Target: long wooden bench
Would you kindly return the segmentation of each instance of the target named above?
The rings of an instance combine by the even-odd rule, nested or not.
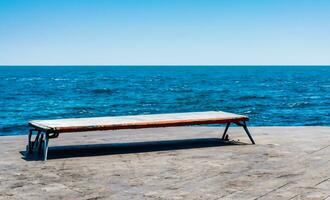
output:
[[[47,160],[49,138],[57,138],[62,133],[72,132],[95,131],[110,130],[127,129],[150,128],[162,127],[181,126],[193,125],[214,124],[226,124],[226,127],[222,136],[222,140],[227,138],[227,131],[231,123],[238,125],[243,127],[253,145],[255,143],[248,129],[246,122],[250,119],[246,116],[231,113],[218,111],[211,111],[209,112],[191,112],[185,113],[163,114],[143,115],[108,117],[79,118],[48,120],[35,120],[29,122],[30,130],[28,136],[28,141],[27,150],[30,154],[34,151],[43,152],[44,160]],[[37,133],[33,142],[32,137],[34,132]]]

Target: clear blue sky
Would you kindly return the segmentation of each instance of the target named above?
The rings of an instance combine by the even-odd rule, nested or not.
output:
[[[325,0],[0,0],[0,65],[126,65],[177,65],[197,65],[201,64],[210,65],[276,65],[287,64],[291,65],[330,64],[330,0]]]

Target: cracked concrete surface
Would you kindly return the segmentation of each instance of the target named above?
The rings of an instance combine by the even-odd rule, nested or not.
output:
[[[50,140],[49,161],[40,161],[39,155],[25,156],[26,136],[8,136],[0,137],[0,199],[178,199],[321,199],[330,199],[330,127],[252,127],[251,132],[257,144],[249,146],[249,140],[241,128],[232,128],[228,130],[230,138],[241,142],[225,142],[218,140],[224,128],[216,127],[174,127],[166,128],[61,134],[58,138]]]

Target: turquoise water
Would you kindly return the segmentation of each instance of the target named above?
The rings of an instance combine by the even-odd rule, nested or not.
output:
[[[28,121],[34,119],[50,119],[76,117],[108,116],[140,114],[181,112],[219,110],[248,115],[251,119],[250,124],[256,126],[267,126],[278,125],[282,126],[303,125],[330,125],[330,67],[263,67],[259,66],[229,67],[208,67],[202,66],[186,67],[140,67],[0,67],[0,135],[26,134]]]

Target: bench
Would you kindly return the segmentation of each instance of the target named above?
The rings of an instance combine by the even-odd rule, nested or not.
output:
[[[215,124],[226,124],[222,139],[228,139],[227,130],[232,123],[243,127],[251,142],[255,145],[255,143],[247,127],[246,121],[250,119],[246,116],[231,113],[218,111],[212,111],[208,112],[193,112],[183,113],[163,114],[141,115],[110,117],[79,118],[48,120],[34,120],[29,122],[30,131],[29,129],[27,151],[29,154],[36,150],[44,155],[44,160],[47,160],[49,138],[57,138],[59,134],[71,132],[96,131],[110,130],[127,129],[149,128],[179,126]],[[33,141],[32,138],[34,131],[36,134]]]

